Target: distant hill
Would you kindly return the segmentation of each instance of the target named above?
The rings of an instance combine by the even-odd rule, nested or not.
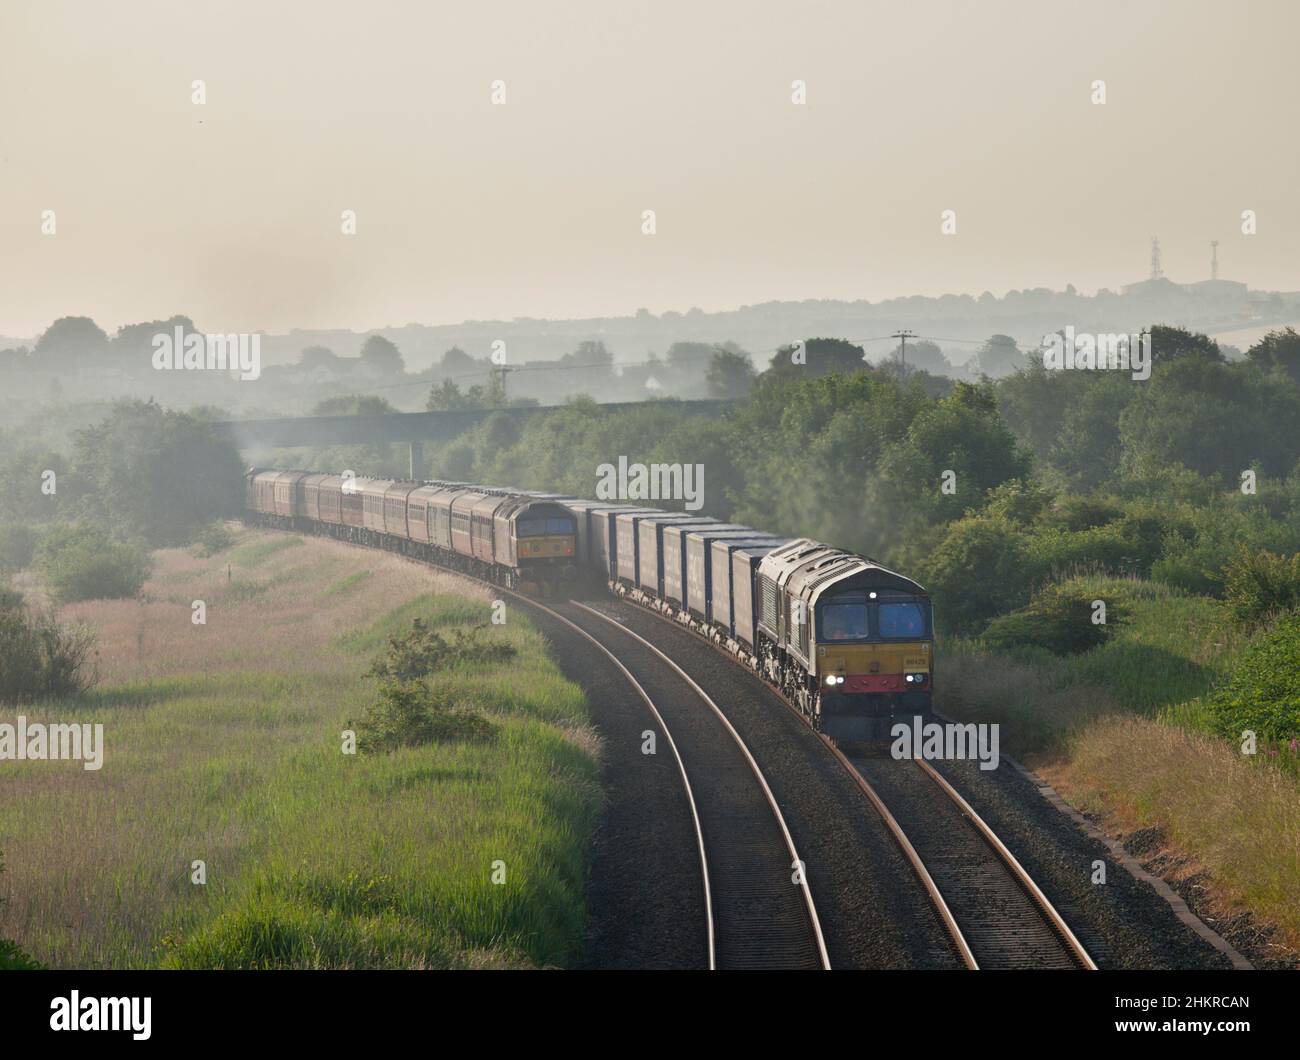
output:
[[[295,362],[304,346],[323,345],[344,356],[356,356],[367,335],[378,333],[399,345],[409,371],[421,371],[440,359],[445,350],[457,345],[477,359],[488,356],[493,340],[505,340],[511,363],[556,359],[586,340],[602,340],[622,364],[662,355],[675,341],[734,342],[752,353],[762,368],[775,349],[797,339],[829,335],[864,344],[869,358],[883,356],[897,344],[890,334],[904,327],[935,340],[954,363],[961,363],[992,333],[1014,336],[1023,349],[1036,347],[1042,335],[1071,323],[1079,330],[1120,333],[1135,330],[1156,320],[1214,334],[1300,316],[1300,292],[1250,292],[1243,286],[1226,285],[1222,291],[1169,284],[1170,290],[1114,292],[1104,289],[1093,296],[1039,289],[1008,292],[1004,297],[959,295],[900,298],[882,302],[822,300],[771,302],[720,312],[689,311],[654,314],[642,309],[631,316],[567,320],[516,319],[508,321],[470,321],[445,325],[410,324],[364,332],[345,330],[301,330],[263,337],[263,356],[268,364]]]

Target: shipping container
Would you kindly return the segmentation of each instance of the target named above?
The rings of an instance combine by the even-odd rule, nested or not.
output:
[[[590,546],[592,560],[590,568],[606,581],[613,581],[618,578],[619,558],[619,542],[618,519],[619,515],[658,514],[659,510],[631,505],[622,505],[615,507],[592,509],[589,516],[591,533]],[[632,575],[627,584],[633,584],[635,580],[635,535],[633,529],[628,529]]]
[[[716,520],[705,524],[668,524],[663,527],[662,536],[662,598],[668,602],[683,609],[687,608],[689,575],[688,570],[689,539],[692,534],[724,533],[734,531],[752,534],[757,532],[738,525]]]
[[[658,599],[663,599],[664,562],[663,549],[663,529],[669,525],[698,527],[717,524],[717,520],[703,516],[693,516],[680,513],[660,513],[656,515],[636,519],[636,585]]]
[[[758,623],[758,590],[756,584],[758,568],[763,558],[788,543],[734,548],[731,552],[730,598],[731,602],[731,618],[728,632],[740,643],[753,650],[755,629]]]

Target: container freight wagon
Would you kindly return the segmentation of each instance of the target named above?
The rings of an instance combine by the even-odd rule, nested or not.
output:
[[[684,551],[683,557],[684,597],[678,601],[679,606],[701,623],[707,623],[709,601],[712,594],[713,575],[711,557],[712,547],[715,541],[767,539],[768,536],[752,529],[731,524],[721,524],[715,527],[687,528],[682,536]]]
[[[655,515],[640,518],[636,524],[638,552],[635,585],[642,593],[659,603],[665,600],[664,587],[664,529],[669,525],[692,528],[717,525],[716,520],[704,517],[662,512]]]
[[[662,532],[662,595],[664,600],[678,610],[685,610],[687,605],[688,585],[688,535],[692,533],[723,532],[742,529],[738,525],[715,521],[704,524],[671,523],[664,525]]]
[[[664,516],[664,511],[650,508],[631,508],[617,512],[612,518],[612,539],[611,568],[613,572],[611,581],[628,588],[635,588],[639,566],[639,543],[638,524],[643,519]],[[604,514],[598,513],[597,519]]]

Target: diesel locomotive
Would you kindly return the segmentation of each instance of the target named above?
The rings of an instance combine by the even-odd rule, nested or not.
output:
[[[575,582],[577,541],[574,515],[550,495],[442,481],[419,482],[255,468],[246,473],[246,504],[251,520],[262,525],[325,534],[350,542],[389,549],[521,591],[553,595],[565,593]]]

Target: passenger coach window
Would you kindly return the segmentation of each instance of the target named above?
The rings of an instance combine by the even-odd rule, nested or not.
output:
[[[862,639],[868,635],[868,625],[867,606],[865,599],[857,600],[853,599],[837,600],[833,599],[823,605],[819,632],[821,641],[840,641]]]
[[[924,635],[925,631],[924,613],[920,604],[912,603],[887,603],[879,605],[879,616],[880,636],[885,637],[911,637]]]

